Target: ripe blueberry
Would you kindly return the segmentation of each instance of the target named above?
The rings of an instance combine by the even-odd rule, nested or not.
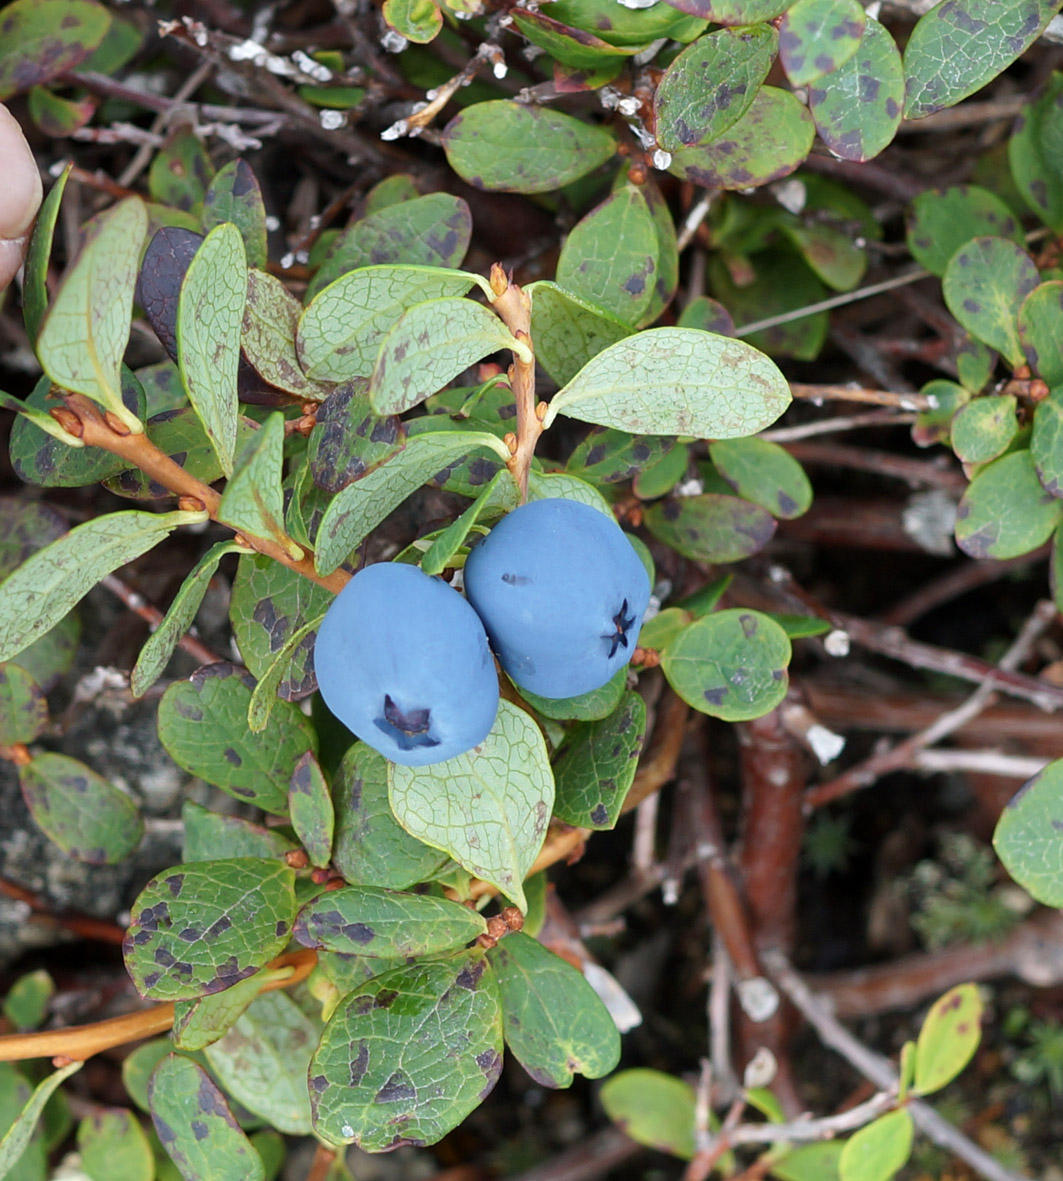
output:
[[[469,555],[464,573],[466,594],[483,621],[500,664],[515,683],[542,697],[561,698],[585,693],[606,683],[632,657],[650,593],[649,577],[628,540],[616,522],[588,505],[564,499],[546,499],[531,502],[509,513]]]
[[[493,725],[498,710],[498,679],[482,623],[466,601],[442,580],[426,575],[413,565],[382,563],[361,569],[333,601],[318,632],[314,655],[315,672],[326,705],[354,734],[393,762],[416,766],[440,762],[463,753],[483,740]]]

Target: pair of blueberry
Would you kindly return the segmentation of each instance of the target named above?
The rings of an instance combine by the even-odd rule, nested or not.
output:
[[[333,601],[318,633],[314,661],[320,690],[331,711],[357,736],[396,763],[424,765],[455,757],[481,742],[492,727],[498,710],[499,688],[491,652],[517,686],[546,698],[567,698],[598,688],[631,659],[650,592],[648,575],[633,548],[615,521],[587,505],[561,498],[533,501],[506,515],[470,553],[463,573],[467,600],[440,579],[401,563],[382,563],[362,569]]]

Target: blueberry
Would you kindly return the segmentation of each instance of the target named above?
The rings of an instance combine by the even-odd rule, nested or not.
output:
[[[408,564],[382,563],[361,569],[333,601],[318,632],[313,659],[319,687],[329,709],[358,737],[393,762],[418,766],[440,762],[465,752],[482,741],[494,723],[498,706],[498,679],[483,626],[471,606],[446,583]]]
[[[482,620],[500,664],[516,684],[546,699],[571,697],[593,690],[608,681],[632,657],[650,593],[649,577],[630,543],[616,522],[588,505],[564,499],[546,499],[530,502],[508,514],[470,554],[465,566],[465,593]]]

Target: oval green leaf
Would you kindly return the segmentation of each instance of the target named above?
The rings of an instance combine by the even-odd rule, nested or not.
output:
[[[240,345],[248,286],[248,271],[243,241],[239,229],[230,222],[214,228],[198,247],[183,280],[178,305],[176,332],[179,368],[188,396],[217,454],[224,475],[232,475],[237,438],[238,414],[237,374],[240,358]]]
[[[1025,784],[1006,806],[997,824],[993,838],[994,849],[1009,874],[1038,901],[1047,906],[1063,908],[1063,759],[1052,762]]]
[[[162,1060],[151,1075],[148,1091],[151,1114],[159,1140],[185,1181],[265,1181],[262,1160],[235,1119],[223,1094],[203,1068],[185,1055],[169,1054]]]
[[[782,701],[788,688],[788,666],[791,654],[790,641],[782,627],[767,615],[741,609],[729,609],[705,616],[690,625],[669,641],[662,653],[662,668],[669,683],[679,696],[696,710],[727,721],[741,721],[763,716]]]
[[[776,521],[767,510],[739,497],[715,493],[708,493],[693,496],[673,498],[650,505],[645,512],[645,525],[653,535],[679,553],[696,561],[723,563],[740,561],[764,548],[775,533]]]
[[[703,36],[683,50],[669,65],[659,83],[654,96],[657,136],[660,147],[669,152],[717,138],[747,111],[771,66],[778,43],[776,32],[770,25],[752,25],[738,29],[724,28]]]
[[[734,190],[766,185],[790,174],[808,157],[816,131],[809,112],[791,92],[765,86],[759,89],[746,112],[725,131],[708,143],[683,148],[674,152],[668,170],[675,175],[709,189]]]
[[[956,1077],[971,1060],[980,1042],[983,1006],[977,984],[967,983],[953,987],[932,1005],[921,1027],[916,1046],[914,1088],[916,1094],[925,1095],[940,1090]]]
[[[760,506],[777,518],[792,519],[802,515],[811,505],[813,493],[811,485],[800,463],[778,444],[757,437],[716,441],[708,448],[713,465],[739,496]]]
[[[951,444],[958,458],[967,463],[981,463],[997,458],[1007,449],[1018,430],[1016,414],[1017,400],[1013,395],[992,395],[976,398],[960,408],[951,421]]]
[[[577,1073],[589,1078],[600,1078],[614,1069],[620,1057],[620,1036],[611,1014],[580,972],[529,935],[516,931],[505,936],[487,955],[497,977],[501,996],[505,1042],[536,1083],[551,1088],[568,1087]]]
[[[7,6],[0,23],[0,99],[6,99],[74,69],[92,54],[103,40],[111,24],[111,18],[106,8],[93,0],[17,0]]]
[[[1004,456],[979,472],[966,490],[958,506],[955,534],[958,547],[971,557],[1003,560],[1030,552],[1045,542],[1063,518],[1063,502],[1044,489],[1038,477],[1030,451],[1020,450]]]
[[[1059,142],[1060,119],[1063,114],[1063,75],[1057,72],[1050,76],[1042,93],[1022,109],[1008,147],[1008,159],[1013,180],[1023,199],[1042,221],[1058,233],[1063,230],[1063,171],[1060,167]]]
[[[24,798],[36,822],[49,838],[77,860],[98,865],[120,863],[138,847],[143,833],[143,823],[135,801],[78,760],[61,754],[48,752],[36,755],[29,763],[19,767],[19,778]]]
[[[140,198],[128,198],[99,216],[91,224],[80,254],[67,272],[44,319],[37,342],[38,359],[52,381],[66,389],[87,395],[132,425],[136,423],[122,402],[120,368],[129,336],[133,300],[141,250],[148,226],[146,209]]]
[[[907,245],[915,260],[934,275],[942,276],[953,254],[976,237],[996,236],[1010,239],[1020,245],[1024,242],[1022,229],[1008,205],[994,193],[975,185],[960,185],[941,190],[929,190],[917,195],[910,206],[907,221]]]
[[[1039,276],[1032,258],[1016,243],[1003,237],[986,236],[973,239],[954,253],[947,264],[942,282],[944,300],[952,314],[971,334],[1002,354],[1015,366],[1023,364],[1025,359],[1018,332],[1017,318],[1021,304],[1039,283]]]
[[[1060,7],[1056,0],[1010,0],[1002,5],[998,0],[946,0],[920,17],[908,40],[903,58],[907,92],[904,113],[906,119],[918,119],[955,104],[972,94],[1002,72],[1034,43]]]
[[[1045,490],[1055,497],[1063,497],[1063,385],[1051,391],[1048,398],[1038,404],[1034,412],[1033,428],[1030,439],[1030,452],[1037,475]]]
[[[632,328],[606,311],[549,281],[540,281],[525,288],[532,300],[532,334],[536,348],[536,359],[560,386],[571,380],[588,361],[610,345],[631,334]]]
[[[492,884],[524,911],[523,880],[540,850],[554,802],[554,781],[543,736],[529,714],[503,699],[493,728],[480,745],[457,757],[421,768],[389,764],[390,802],[397,821],[414,837],[443,851],[471,873]]]
[[[123,946],[126,967],[141,997],[158,1000],[183,1000],[219,992],[250,976],[286,948],[295,916],[294,871],[281,862],[255,858],[237,858],[206,862],[190,862],[173,867],[150,881],[135,901]]]
[[[1018,310],[1018,333],[1024,356],[1034,372],[1052,387],[1063,385],[1063,349],[1059,348],[1063,336],[1063,280],[1038,284],[1024,299]]]
[[[601,1089],[600,1098],[607,1115],[626,1135],[640,1144],[688,1160],[695,1155],[695,1090],[683,1080],[656,1070],[633,1069],[623,1071],[608,1080]]]
[[[855,0],[799,0],[784,14],[779,27],[779,59],[792,86],[803,86],[837,70],[855,54],[860,45],[867,18],[862,6]]]
[[[613,156],[617,144],[609,132],[557,111],[524,105],[503,99],[476,103],[450,121],[443,131],[443,145],[449,163],[455,172],[475,188],[509,192],[536,193],[552,191],[588,174]]]
[[[689,435],[701,438],[731,438],[757,433],[780,417],[791,399],[788,383],[773,361],[747,343],[686,327],[650,329],[612,345],[593,358],[552,400],[544,421],[547,427],[559,413],[588,422],[618,428],[634,434]]]
[[[482,952],[478,949],[459,957],[398,968],[372,978],[347,997],[328,1022],[309,1067],[309,1087],[315,1133],[332,1144],[354,1143],[366,1151],[383,1152],[405,1145],[420,1146],[435,1143],[472,1111],[495,1085],[502,1068],[501,1016],[497,982]]]
[[[809,89],[809,107],[817,131],[832,153],[846,160],[864,162],[879,154],[893,139],[901,122],[904,97],[904,79],[901,56],[891,34],[873,18],[868,17],[861,42],[855,54],[841,66]]]
[[[913,1138],[913,1126],[911,1116],[906,1109],[898,1109],[880,1117],[859,1130],[846,1142],[839,1159],[839,1172],[841,1181],[890,1181],[909,1159]]]

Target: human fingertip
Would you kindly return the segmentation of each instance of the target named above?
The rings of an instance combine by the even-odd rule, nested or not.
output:
[[[43,188],[40,175],[35,159],[18,122],[4,106],[0,103],[0,167],[5,181],[0,188],[0,239],[13,240],[22,238],[30,227],[38,211],[43,195]]]

